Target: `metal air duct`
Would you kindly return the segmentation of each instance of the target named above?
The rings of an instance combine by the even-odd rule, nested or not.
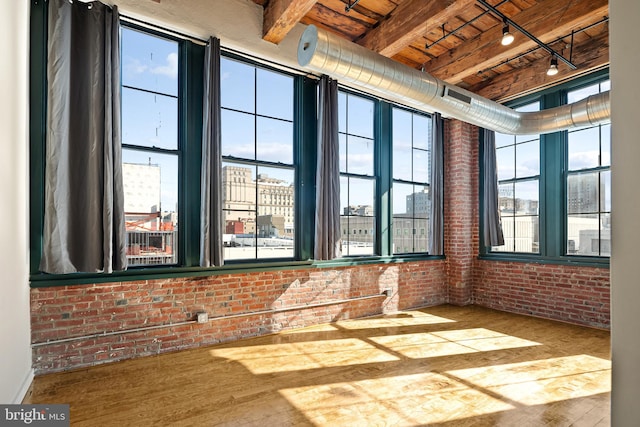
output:
[[[310,25],[302,34],[298,47],[298,61],[300,65],[319,73],[325,74],[342,82],[350,82],[365,89],[378,96],[404,103],[424,111],[439,112],[448,117],[455,118],[481,127],[508,134],[535,134],[546,133],[578,127],[607,123],[610,119],[609,92],[604,92],[571,104],[536,112],[519,112],[456,86],[449,84],[426,73],[413,69],[314,26]]]

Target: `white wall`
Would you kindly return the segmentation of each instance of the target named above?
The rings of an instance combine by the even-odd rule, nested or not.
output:
[[[640,139],[638,135],[638,120],[640,116],[640,44],[634,30],[640,20],[640,1],[610,0],[610,46],[612,89],[612,225],[613,229],[611,271],[612,305],[612,357],[613,365],[612,388],[612,426],[640,426],[640,320],[638,308],[640,301],[640,271],[638,267],[639,252],[637,243],[640,239],[640,192],[637,184],[640,180]]]
[[[20,403],[32,379],[31,361],[28,276],[28,250],[27,169],[28,127],[27,111],[28,93],[28,61],[29,1],[3,2],[0,17],[0,50],[2,57],[0,64],[0,157],[0,346],[0,403]]]

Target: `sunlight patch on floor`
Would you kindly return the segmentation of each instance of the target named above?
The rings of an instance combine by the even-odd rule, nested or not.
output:
[[[611,392],[611,361],[588,355],[575,355],[564,357],[536,360],[518,363],[489,366],[460,370],[446,371],[449,375],[477,387],[505,397],[506,399],[527,405],[536,405]]]
[[[430,372],[426,373],[364,380],[360,381],[301,387],[280,390],[280,394],[284,397],[316,425],[381,425],[408,426],[423,425],[512,409],[512,405],[439,374]]]
[[[400,358],[359,339],[351,338],[350,339],[307,341],[300,343],[292,343],[216,349],[209,352],[213,356],[233,360],[243,365],[254,374],[259,374],[323,368],[395,361]]]

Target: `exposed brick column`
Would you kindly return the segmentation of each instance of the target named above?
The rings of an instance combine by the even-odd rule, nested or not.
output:
[[[444,244],[448,282],[448,297],[449,303],[457,305],[466,305],[472,303],[473,289],[473,274],[474,262],[479,252],[478,185],[479,168],[478,163],[479,148],[477,127],[457,120],[446,120],[445,124],[444,165],[444,223],[445,239]]]

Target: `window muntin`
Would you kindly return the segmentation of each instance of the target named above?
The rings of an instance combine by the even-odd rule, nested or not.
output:
[[[343,238],[343,256],[371,255],[375,253],[376,236],[374,231],[376,227],[375,197],[374,138],[374,101],[366,98],[339,90],[338,97],[340,182],[340,207],[341,215],[340,219]],[[365,234],[361,230],[371,230],[371,233]]]
[[[129,28],[123,26],[121,42],[122,68],[122,110],[123,170],[125,214],[127,241],[127,258],[130,266],[153,265],[170,265],[178,263],[178,212],[180,155],[178,136],[178,42]]]
[[[611,238],[611,179],[610,165],[611,157],[610,124],[572,130],[567,133],[566,215],[566,254],[585,256],[610,256]],[[575,102],[589,96],[609,89],[611,81],[608,80],[567,92],[568,102]]]
[[[229,58],[223,57],[221,61],[221,118],[223,169],[223,180],[224,256],[225,260],[244,260],[278,258],[293,258],[295,254],[295,217],[294,213],[295,187],[293,101],[293,77],[288,75]]]
[[[539,135],[508,135],[496,133],[496,153],[499,199],[499,207],[505,244],[490,248],[494,252],[539,253],[540,249],[539,211],[540,149],[540,140]],[[540,102],[534,102],[515,109],[519,111],[538,111],[540,107]]]
[[[428,245],[428,227],[431,203],[430,189],[429,185],[431,160],[430,154],[431,120],[428,116],[393,106],[392,110],[393,200],[393,229],[398,230],[393,234],[392,252],[396,254],[403,253],[426,253]]]

